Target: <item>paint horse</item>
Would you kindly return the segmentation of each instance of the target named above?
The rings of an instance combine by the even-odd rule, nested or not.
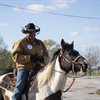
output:
[[[81,70],[84,72],[86,72],[88,65],[88,64],[85,59],[86,58],[84,58],[80,55],[78,51],[76,51],[73,47],[74,43],[72,42],[71,44],[67,43],[62,39],[61,42],[61,49],[57,50],[54,54],[52,58],[48,64],[43,71],[40,71],[37,76],[28,93],[28,100],[63,100],[62,95],[62,93],[66,83],[68,73],[72,70],[75,73]],[[1,88],[0,94],[1,96],[0,100],[11,100],[13,92],[8,90],[4,88]],[[25,94],[22,94],[22,100],[26,100]],[[0,77],[0,80],[2,80],[2,78],[6,75],[4,75]]]

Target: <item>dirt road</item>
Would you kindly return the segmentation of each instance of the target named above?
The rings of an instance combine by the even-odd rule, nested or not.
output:
[[[96,91],[100,89],[100,76],[93,76],[95,77],[91,76],[86,76],[88,77],[77,78],[74,83],[73,85],[68,92],[64,93],[63,94],[63,100],[100,100],[100,95],[98,95],[97,96]],[[65,88],[66,90],[68,88],[71,83],[73,79],[72,78],[68,78],[67,81]]]

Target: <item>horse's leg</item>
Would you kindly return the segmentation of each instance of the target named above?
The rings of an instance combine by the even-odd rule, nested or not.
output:
[[[8,96],[4,94],[6,93],[5,92],[6,90],[0,88],[1,96],[0,100],[10,100]]]
[[[0,100],[5,100],[3,98],[2,89],[0,87]]]
[[[61,96],[62,94],[60,90],[55,93],[45,98],[44,100],[61,100]]]

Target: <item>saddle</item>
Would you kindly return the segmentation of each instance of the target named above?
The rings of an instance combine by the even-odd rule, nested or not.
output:
[[[4,77],[2,81],[3,81],[1,87],[2,85],[5,89],[6,87],[7,86],[11,86],[15,87],[17,78],[18,77],[13,75],[15,74],[12,73],[7,74],[5,77]],[[6,85],[4,85],[5,82]]]
[[[9,73],[3,78],[1,83],[0,84],[1,87],[8,89],[12,91],[13,91],[16,84],[17,78],[17,69],[14,69],[13,73]],[[36,76],[39,70],[43,68],[43,67],[36,66],[35,70],[31,70],[29,74],[28,79],[26,83],[25,90],[23,91],[26,91],[26,89],[29,89],[30,84],[32,84],[34,79],[35,79]],[[29,90],[27,90],[27,91],[28,91]]]

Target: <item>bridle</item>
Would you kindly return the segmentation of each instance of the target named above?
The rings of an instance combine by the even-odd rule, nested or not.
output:
[[[64,60],[72,64],[72,69],[73,73],[75,73],[74,68],[76,64],[79,65],[82,63],[76,62],[81,56],[82,55],[79,55],[72,61],[66,58],[63,53],[62,50],[62,48],[60,52],[60,57],[62,57],[63,61],[63,67],[64,65]],[[65,90],[62,92],[67,92],[71,87],[73,84],[75,80],[75,76],[74,75],[73,80],[69,87]]]
[[[74,78],[76,78],[82,77],[86,75],[86,73],[85,73],[82,75],[78,77],[75,77],[76,75],[76,73],[74,69],[75,69],[75,65],[83,65],[83,62],[76,62],[80,57],[84,58],[80,55],[79,55],[72,61],[65,57],[63,51],[62,53],[62,49],[61,48],[59,55],[59,57],[63,59],[62,65],[64,68],[64,60],[72,64],[72,68],[73,74],[74,72]],[[52,70],[55,70],[53,71],[58,72],[63,74],[63,72],[58,71],[52,68]],[[65,72],[65,76],[66,75],[69,73]],[[90,64],[86,61],[84,61],[88,64]],[[82,71],[82,66],[80,66],[80,67]],[[67,77],[73,78],[73,77],[69,76]],[[56,55],[56,57],[57,57],[57,56]]]
[[[61,66],[64,66],[64,60],[72,64],[72,70],[75,74],[74,68],[76,64],[79,65],[83,63],[79,62],[75,62],[81,57],[83,56],[79,55],[72,61],[66,58],[63,53],[62,50],[62,48],[59,55],[59,57],[63,59],[63,65]],[[73,80],[69,87],[64,91],[62,92],[67,92],[71,87],[73,84],[75,80],[75,78],[79,78],[77,77],[73,76],[75,77],[70,77],[74,79]],[[55,70],[53,71],[60,73],[63,73],[54,69],[51,70]],[[85,75],[87,74],[85,74],[80,77],[83,77]],[[64,74],[67,75],[67,73]]]
[[[79,55],[72,61],[65,57],[63,51],[62,53],[62,48],[60,51],[59,57],[63,59],[62,65],[64,68],[64,60],[72,64],[72,69],[73,73],[75,73],[75,69],[74,71],[75,68],[75,65],[82,65],[82,62],[75,62],[81,57],[83,56]],[[63,73],[54,69],[51,69],[57,72],[61,73]],[[67,75],[67,72],[65,72],[65,75]]]
[[[75,69],[75,65],[80,65],[82,63],[78,62],[75,62],[82,56],[80,55],[79,55],[72,61],[65,57],[62,51],[62,48],[60,52],[60,57],[62,57],[63,61],[63,67],[64,65],[64,60],[72,64],[72,68],[73,74],[75,72],[74,67]]]
[[[59,58],[60,56],[63,60],[63,67],[64,65],[64,60],[72,64],[72,70],[75,74],[74,67],[75,69],[75,65],[82,65],[82,63],[80,62],[75,62],[81,57],[83,56],[79,55],[72,61],[66,58],[63,53],[61,48],[60,54]],[[78,77],[77,77],[73,76],[75,77],[69,77],[74,79],[73,80],[69,87],[64,91],[62,92],[67,92],[71,87],[73,84],[75,80],[75,78],[80,78]],[[61,73],[63,73],[54,69],[51,69],[57,72]],[[79,77],[84,77],[82,76],[87,75],[85,74]],[[64,74],[67,75],[67,73]]]
[[[75,65],[80,65],[84,64],[82,63],[84,62],[76,62],[80,57],[84,58],[80,55],[79,55],[72,61],[65,57],[62,51],[62,48],[60,52],[60,57],[64,58],[63,59],[63,67],[64,65],[64,60],[72,64],[72,70],[74,74],[74,76],[73,77],[71,76],[67,76],[74,79],[75,78],[79,78],[85,76],[87,74],[85,73],[82,75],[78,77],[76,75],[75,70],[74,72]],[[85,61],[88,65],[90,63],[86,61]],[[82,67],[80,66],[81,68],[82,71]],[[67,75],[67,73],[64,74]]]

